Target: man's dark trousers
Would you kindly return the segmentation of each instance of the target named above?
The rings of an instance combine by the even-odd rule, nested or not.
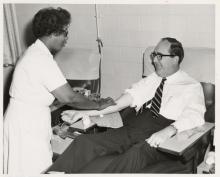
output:
[[[145,139],[149,138],[152,134],[170,125],[173,121],[160,116],[158,118],[154,118],[149,110],[150,109],[144,109],[142,113],[140,113],[136,116],[131,114],[128,116],[135,116],[135,118],[131,118],[129,122],[124,126],[120,128],[116,129],[109,130],[102,133],[81,135],[76,138],[73,142],[55,162],[47,171],[59,171],[67,173],[74,173],[83,172],[83,167],[85,167],[88,163],[92,163],[93,160],[98,157],[110,154],[118,154],[117,158],[114,159],[105,169],[101,171],[97,168],[97,173],[131,173],[137,172],[146,166],[160,161],[165,160],[169,157],[160,152],[155,148],[149,146]]]

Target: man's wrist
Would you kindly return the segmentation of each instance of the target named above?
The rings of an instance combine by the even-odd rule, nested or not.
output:
[[[171,136],[171,137],[176,135],[178,131],[178,130],[175,125],[171,124],[170,127],[172,128],[173,132]]]

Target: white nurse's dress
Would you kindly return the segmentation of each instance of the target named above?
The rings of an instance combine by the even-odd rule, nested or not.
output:
[[[10,102],[4,116],[4,174],[39,174],[52,164],[52,154],[50,142],[52,136],[51,125],[51,118],[49,106],[54,100],[55,98],[50,92],[65,84],[66,80],[57,65],[48,49],[40,40],[36,40],[36,42],[29,47],[16,65],[10,90]]]

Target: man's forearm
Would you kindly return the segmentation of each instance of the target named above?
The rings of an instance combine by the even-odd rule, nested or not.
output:
[[[90,116],[96,116],[100,115],[109,114],[115,112],[120,111],[120,109],[117,104],[116,105],[110,106],[102,110],[99,111],[95,110],[97,111],[92,110],[94,111],[89,111],[87,112],[86,110],[86,114],[88,114]]]

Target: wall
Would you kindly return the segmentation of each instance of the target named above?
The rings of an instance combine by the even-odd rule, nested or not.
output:
[[[175,37],[183,43],[183,46],[192,47],[204,47],[215,48],[215,33],[214,29],[215,16],[214,5],[159,5],[141,4],[131,5],[97,4],[100,37],[102,38],[104,46],[103,50],[102,67],[102,84],[101,91],[103,97],[110,96],[117,98],[124,89],[128,87],[134,82],[138,81],[142,75],[142,54],[146,47],[154,45],[158,42],[161,37],[167,37],[165,36]],[[69,10],[73,18],[70,28],[69,40],[67,44],[67,48],[79,47],[82,48],[97,48],[96,37],[95,8],[95,4],[77,5],[68,5],[62,4],[60,6]],[[50,4],[36,4],[32,5],[22,4],[17,4],[16,6],[19,28],[21,33],[22,45],[23,49],[25,49],[27,45],[27,40],[31,41],[31,36],[25,37],[28,33],[27,26],[34,14],[41,8],[46,6],[50,6]]]
[[[102,63],[102,92],[104,96],[110,95],[116,97],[122,93],[124,89],[140,79],[142,74],[142,54],[145,48],[156,44],[161,37],[175,37],[182,42],[183,46],[192,47],[204,47],[215,48],[215,24],[214,26],[215,18],[214,5],[99,5],[100,21],[100,32],[104,45],[104,57]]]
[[[87,4],[83,5],[79,4],[72,5],[66,4],[16,4],[15,6],[16,8],[17,18],[20,32],[21,44],[23,50],[25,50],[27,46],[31,44],[33,41],[33,37],[31,29],[31,21],[34,16],[40,9],[53,6],[54,7],[61,7],[67,9],[71,14],[72,19],[71,24],[69,28],[69,39],[66,46],[68,48],[93,48],[95,49],[97,45],[96,40],[96,36],[95,15],[95,11],[94,4]]]

